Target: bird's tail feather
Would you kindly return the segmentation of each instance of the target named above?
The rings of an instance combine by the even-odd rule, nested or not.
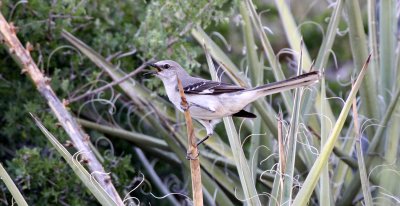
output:
[[[258,91],[256,93],[261,92],[262,96],[281,92],[292,89],[304,86],[307,86],[312,84],[316,82],[320,79],[321,75],[322,74],[318,71],[314,71],[307,73],[294,77],[281,81],[263,85],[261,86],[256,87],[250,90]]]

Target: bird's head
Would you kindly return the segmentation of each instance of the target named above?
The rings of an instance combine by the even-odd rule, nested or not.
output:
[[[187,74],[185,70],[176,62],[171,60],[163,60],[153,63],[148,63],[148,66],[150,66],[156,69],[157,70],[154,74],[162,80],[171,80],[176,79],[176,74],[179,77]]]

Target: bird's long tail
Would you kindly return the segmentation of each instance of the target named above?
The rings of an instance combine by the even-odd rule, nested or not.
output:
[[[256,87],[250,90],[256,91],[258,94],[263,96],[281,92],[292,89],[304,86],[307,86],[312,84],[318,81],[321,77],[321,73],[318,71],[314,71],[307,73],[294,77],[281,81],[263,85],[261,86]]]

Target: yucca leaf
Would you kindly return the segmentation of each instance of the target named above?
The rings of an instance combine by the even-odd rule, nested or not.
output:
[[[31,114],[32,117],[39,128],[64,159],[72,169],[76,175],[80,178],[82,182],[96,198],[99,202],[101,204],[106,206],[117,205],[112,199],[105,191],[95,179],[92,175],[88,173],[86,169],[81,165],[79,161],[74,158],[64,147],[44,126],[41,122],[35,115]]]
[[[338,28],[339,21],[342,14],[344,2],[343,0],[338,0],[330,18],[326,33],[322,42],[317,56],[315,62],[315,67],[319,70],[323,70],[327,66],[328,58],[334,42]],[[325,109],[324,114],[333,122],[337,121],[336,120],[328,101],[323,101],[325,105],[324,107]],[[310,93],[304,93],[304,99],[314,99],[315,96],[317,100],[322,99],[319,95],[320,93],[313,91]],[[302,110],[302,114],[307,114],[310,110],[313,103],[312,101],[305,101]],[[317,102],[319,103],[314,104],[317,109],[320,108],[321,102]],[[306,115],[304,118],[305,119],[309,118]]]
[[[377,5],[376,0],[368,0],[367,3],[368,23],[368,42],[369,48],[372,54],[370,66],[372,71],[370,72],[372,73],[374,77],[378,77],[378,76],[380,69],[379,51],[378,48],[379,46],[377,38],[377,25],[378,25],[376,13],[377,11]],[[378,80],[376,79],[378,78],[374,78],[374,81]]]
[[[280,65],[276,56],[269,40],[261,22],[261,20],[255,9],[255,7],[252,1],[250,0],[246,0],[246,5],[250,16],[254,26],[261,41],[262,46],[265,54],[268,60],[276,81],[280,81],[285,79],[284,73],[283,72],[280,67]],[[283,100],[289,113],[291,113],[291,109],[293,108],[293,103],[292,96],[290,91],[286,91],[281,93],[283,98]]]
[[[354,85],[337,120],[325,145],[321,150],[320,154],[317,159],[310,171],[302,187],[294,200],[293,205],[297,206],[300,205],[306,205],[309,200],[314,189],[320,176],[322,170],[324,166],[325,166],[339,136],[343,126],[352,104],[352,102],[356,96],[357,92],[361,85],[363,79],[366,73],[368,65],[370,59],[370,55],[360,73]]]
[[[361,181],[360,180],[359,172],[357,171],[353,174],[355,174],[352,179],[349,183],[348,185],[349,185],[343,193],[343,197],[342,198],[338,203],[340,205],[347,205],[351,204],[352,200],[354,197],[358,192],[360,188]],[[400,95],[400,89],[398,88],[384,115],[382,120],[380,121],[379,125],[387,125],[389,121],[395,113],[394,112],[397,106],[398,106],[398,102]],[[375,152],[375,150],[379,143],[383,134],[386,130],[388,128],[380,126],[376,131],[373,137],[366,153],[364,154],[370,154]],[[368,168],[371,162],[371,158],[367,158],[366,164],[366,168]]]
[[[294,177],[295,165],[297,149],[297,144],[299,120],[300,110],[301,97],[301,93],[300,89],[295,89],[294,97],[294,101],[290,123],[290,126],[288,134],[288,138],[286,148],[287,146],[286,152],[287,150],[286,169],[283,177],[284,179],[282,193],[282,204],[290,203],[292,199],[293,183]],[[299,68],[301,64],[300,62]],[[297,71],[300,72],[300,70]]]
[[[0,162],[0,179],[3,181],[7,188],[10,192],[13,197],[13,198],[19,206],[28,206],[27,202],[26,201],[11,178],[7,172],[4,168],[2,164]]]
[[[361,139],[362,137],[360,133],[360,131],[357,105],[356,100],[353,100],[353,104],[352,106],[353,110],[354,126],[356,142],[356,148],[357,158],[359,167],[361,181],[364,200],[366,206],[372,206],[373,204],[371,194],[369,190],[369,181],[366,169],[365,167],[365,163],[363,155]]]
[[[257,51],[257,47],[254,39],[252,27],[248,12],[244,2],[240,2],[240,12],[243,19],[242,25],[246,48],[246,57],[250,73],[252,86],[262,85],[263,69],[258,58]],[[251,165],[251,170],[254,183],[255,182],[257,167],[258,158],[259,154],[258,149],[260,145],[260,136],[257,134],[260,134],[261,122],[260,118],[255,119],[252,131],[252,135],[250,140],[249,157],[249,165]],[[256,115],[258,114],[256,111]]]
[[[358,69],[361,68],[364,62],[368,55],[366,36],[365,36],[359,3],[358,1],[345,1],[347,14],[348,14],[348,22],[350,42],[351,49],[354,61],[354,67]],[[368,118],[375,119],[379,118],[379,113],[377,105],[378,105],[377,98],[377,93],[376,82],[374,74],[371,70],[368,70],[363,85],[360,90],[361,101],[363,102],[361,110]],[[372,126],[368,130],[374,130]]]
[[[246,158],[243,151],[242,144],[240,143],[240,139],[233,122],[232,117],[224,117],[223,120],[228,138],[236,165],[244,195],[244,199],[245,199],[247,204],[256,206],[261,204],[260,200],[258,196],[254,181],[252,178],[252,174]],[[207,46],[206,49],[206,56],[212,78],[214,81],[218,81],[218,77],[217,77],[215,68],[210,55],[207,51]]]
[[[397,0],[386,0],[380,2],[379,23],[379,49],[380,69],[379,94],[383,96],[384,102],[390,102],[390,92],[394,91],[395,87],[396,75],[395,59],[396,57],[395,52],[395,48],[397,44],[397,39],[396,35],[398,22],[397,15]],[[385,109],[384,106],[380,108]]]
[[[329,121],[326,117],[327,117],[326,113],[328,112],[327,109],[326,91],[325,84],[325,80],[324,76],[321,80],[321,110],[320,110],[322,118],[320,118],[321,124],[321,147],[319,148],[323,148],[327,141],[327,140],[329,133]],[[327,163],[322,169],[322,172],[320,180],[320,186],[319,201],[325,205],[330,206],[328,205],[333,205],[333,199],[331,195],[331,186],[329,174],[329,167]]]

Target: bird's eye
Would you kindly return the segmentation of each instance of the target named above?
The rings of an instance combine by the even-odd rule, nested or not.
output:
[[[164,69],[169,69],[171,66],[169,64],[165,64],[164,67]]]

